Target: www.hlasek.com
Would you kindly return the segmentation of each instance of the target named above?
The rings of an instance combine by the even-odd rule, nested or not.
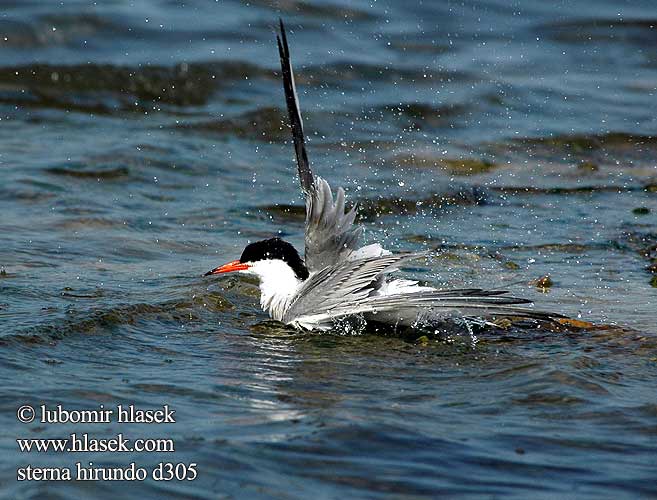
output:
[[[197,476],[197,463],[158,462],[155,466],[144,468],[133,462],[124,467],[114,467],[100,466],[91,462],[75,462],[72,467],[42,467],[29,464],[17,468],[17,481],[143,481],[150,478],[156,481],[193,481]],[[158,424],[175,423],[174,410],[165,405],[155,410],[137,408],[133,405],[118,405],[113,408],[106,408],[101,404],[98,409],[82,410],[68,410],[59,405],[53,406],[41,405],[37,406],[23,405],[15,412],[19,421],[26,424],[37,422],[41,424],[106,424],[111,422],[137,424]],[[123,453],[133,452],[142,453],[175,453],[175,440],[168,438],[144,438],[130,439],[125,437],[120,433],[111,438],[97,438],[85,432],[71,434],[64,438],[16,438],[19,451],[23,453],[44,453],[49,452],[72,453],[98,452]]]

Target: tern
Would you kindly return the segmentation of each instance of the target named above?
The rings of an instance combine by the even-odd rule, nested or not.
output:
[[[549,320],[562,316],[519,306],[532,303],[529,299],[507,296],[508,291],[472,288],[462,289],[441,289],[420,285],[418,281],[397,277],[393,274],[411,260],[425,257],[427,253],[393,254],[377,243],[361,246],[362,228],[355,224],[356,206],[345,212],[345,191],[339,187],[334,195],[327,181],[313,174],[307,155],[303,125],[285,28],[281,19],[277,39],[286,102],[295,150],[300,184],[305,197],[305,246],[303,259],[293,245],[277,237],[255,242],[246,246],[240,258],[210,270],[205,276],[234,272],[256,276],[259,280],[261,307],[273,319],[300,329],[325,330],[333,328],[338,321],[355,316],[369,322],[409,328],[456,319],[475,319],[486,322],[498,317],[518,317]]]

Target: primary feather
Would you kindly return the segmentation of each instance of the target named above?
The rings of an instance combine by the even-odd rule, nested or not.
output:
[[[277,35],[277,40],[283,78],[286,101],[292,132],[298,167],[299,178],[304,193],[309,194],[313,189],[314,179],[305,148],[305,138],[303,128],[303,123],[300,111],[293,70],[291,63],[286,33],[282,19],[280,21],[280,35]]]

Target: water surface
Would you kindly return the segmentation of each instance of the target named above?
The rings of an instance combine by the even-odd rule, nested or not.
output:
[[[144,0],[101,2],[0,1],[0,375],[1,436],[0,487],[7,498],[146,498],[434,498],[438,496],[625,498],[657,495],[657,114],[657,13],[652,2],[457,2],[348,1],[225,2]],[[436,250],[435,257],[408,271],[438,285],[506,288],[596,327],[551,329],[524,324],[470,334],[462,328],[437,338],[399,337],[342,331],[321,335],[296,332],[271,321],[259,310],[257,284],[238,277],[203,279],[201,273],[238,256],[247,242],[278,234],[302,248],[303,216],[285,114],[273,28],[279,15],[287,21],[314,169],[361,204],[367,239],[397,251]],[[153,465],[162,460],[199,464],[199,477],[192,482],[79,483],[16,482],[18,465],[69,466],[80,460],[106,465]],[[176,410],[177,423],[159,427],[113,423],[88,426],[21,424],[14,418],[17,407],[30,402],[84,409],[130,403],[151,409],[167,403]],[[173,437],[175,457],[144,454],[20,454],[16,437],[63,437],[77,430],[98,436]],[[533,281],[548,274],[554,285],[542,290]]]

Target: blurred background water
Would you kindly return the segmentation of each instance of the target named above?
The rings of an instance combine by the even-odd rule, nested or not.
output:
[[[72,1],[0,0],[0,436],[0,488],[6,498],[271,498],[427,498],[440,496],[624,498],[657,496],[657,6],[647,1],[507,2],[293,0],[240,2],[195,0]],[[464,332],[438,338],[299,333],[272,322],[259,310],[257,283],[237,277],[201,279],[202,272],[237,257],[247,242],[278,234],[302,247],[303,214],[285,115],[274,30],[279,15],[287,22],[314,169],[359,202],[367,238],[398,251],[435,249],[436,257],[411,271],[438,285],[506,288],[597,327],[551,331],[524,324],[493,329],[474,338]],[[16,482],[18,465],[71,466],[78,459],[106,466],[153,465],[161,460],[200,464],[194,482],[79,483]],[[62,404],[71,410],[132,403],[149,408],[170,404],[179,423],[164,427],[112,424],[85,426],[19,424],[13,414],[24,403]],[[64,437],[75,430],[101,437],[174,437],[176,454],[20,454],[16,437]],[[536,287],[535,280],[548,274],[551,287]]]

